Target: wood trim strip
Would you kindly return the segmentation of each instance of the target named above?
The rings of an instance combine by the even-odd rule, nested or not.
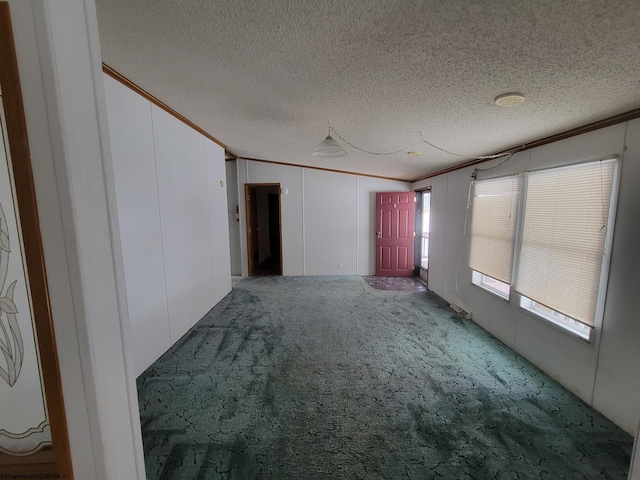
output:
[[[7,129],[9,149],[12,161],[16,195],[20,218],[26,264],[29,279],[42,373],[51,430],[56,473],[65,474],[67,479],[72,479],[73,475],[62,386],[50,304],[35,191],[17,60],[12,27],[9,4],[2,2],[0,6],[0,83],[2,90]]]
[[[225,154],[235,158],[239,157],[222,142],[185,117],[151,94],[103,62],[102,67],[103,72],[157,106],[177,119],[215,143],[225,149]]]
[[[306,165],[290,163],[246,157],[239,156],[235,158],[238,159],[278,165],[303,168],[329,172],[360,176],[374,178],[399,181],[411,184],[412,180],[390,177],[378,175],[361,173],[349,171]]]
[[[640,117],[640,107],[621,114],[616,115],[579,127],[543,138],[523,145],[521,151],[527,150],[572,137],[624,122],[632,120]],[[412,180],[413,183],[478,164],[490,161],[486,159],[480,160],[473,160],[430,174]],[[498,153],[505,153],[519,147],[515,146]]]

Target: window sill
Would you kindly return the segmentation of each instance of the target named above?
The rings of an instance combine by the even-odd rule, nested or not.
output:
[[[476,271],[472,270],[472,276],[471,283],[476,286],[497,296],[509,303],[510,292],[505,292],[489,284],[490,282],[499,283],[504,286],[508,288],[508,284],[502,283]],[[489,279],[488,282],[484,280]]]
[[[564,323],[531,308],[527,308],[526,306],[518,305],[519,310],[538,321],[574,338],[586,344],[591,345],[593,338],[593,333],[594,329],[589,330],[588,334],[584,334],[580,330],[572,328]]]
[[[503,293],[486,286],[477,284],[472,282],[471,284],[472,286],[482,290],[489,293],[493,296],[494,296],[503,301],[506,303],[510,303],[509,298],[504,298]]]

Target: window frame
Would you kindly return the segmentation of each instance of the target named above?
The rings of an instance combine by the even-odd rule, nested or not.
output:
[[[505,283],[511,287],[515,274],[514,263],[517,259],[516,252],[517,243],[520,227],[521,212],[523,200],[523,192],[524,182],[521,174],[513,174],[511,175],[502,175],[488,178],[478,179],[474,176],[474,182],[481,182],[507,179],[512,180],[518,178],[518,191],[517,200],[518,204],[515,213],[515,220],[514,233],[511,248],[511,263],[510,282],[506,282],[474,269],[470,267],[472,271],[501,283]],[[470,235],[468,263],[471,263],[473,231],[473,215],[476,213],[473,211],[474,199],[476,196],[476,186],[473,182],[470,186],[468,202],[468,208],[472,207],[472,215],[471,224],[469,228]],[[472,283],[493,293],[493,287],[485,288],[486,281],[482,280],[477,283]],[[465,218],[465,232],[467,227],[467,218]],[[499,293],[495,293],[502,298],[506,298]]]
[[[471,283],[499,297],[508,302],[509,302],[511,294],[511,285],[505,282],[503,282],[492,277],[472,269],[471,268],[472,274]],[[491,285],[492,282],[497,282],[501,284],[506,285],[509,290],[508,294]]]
[[[553,309],[540,304],[529,298],[521,294],[514,292],[518,299],[518,307],[524,311],[537,317],[549,322],[563,331],[567,332],[589,343],[595,328],[573,319]],[[546,308],[549,312],[545,311]]]
[[[604,306],[607,292],[610,262],[615,226],[622,162],[619,154],[614,154],[595,159],[542,168],[505,176],[514,176],[522,175],[522,179],[512,261],[512,273],[509,298],[505,298],[504,293],[483,282],[486,275],[471,268],[471,283],[506,301],[520,310],[557,328],[561,331],[571,335],[587,343],[591,343],[597,331],[601,328],[604,314]],[[515,285],[520,264],[520,258],[525,210],[527,201],[528,173],[593,163],[602,161],[613,161],[614,167],[611,194],[609,201],[609,210],[602,262],[598,284],[598,295],[593,326],[589,325],[539,303],[518,292]]]
[[[431,189],[426,189],[422,191],[421,212],[421,223],[420,246],[420,268],[425,271],[428,271],[429,267],[429,243],[430,239],[431,197]],[[428,225],[426,234],[425,235],[424,226],[425,223],[424,218],[425,215],[424,198],[427,194],[429,197],[428,221],[427,224]],[[427,258],[427,264],[425,267],[423,264],[425,245],[426,240]]]

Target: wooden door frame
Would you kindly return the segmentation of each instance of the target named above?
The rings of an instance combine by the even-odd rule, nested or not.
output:
[[[41,363],[42,378],[46,399],[53,447],[43,449],[29,456],[18,457],[2,454],[0,458],[1,469],[4,473],[19,474],[37,474],[44,473],[64,475],[68,480],[73,478],[72,466],[62,386],[50,304],[34,184],[16,53],[9,4],[0,1],[0,79],[6,123],[8,149],[12,159],[12,168],[24,248],[24,253],[32,300],[33,314]]]
[[[280,275],[283,275],[283,259],[282,236],[282,211],[281,188],[281,183],[244,183],[245,207],[245,230],[247,242],[247,268],[248,276],[253,276],[254,274],[251,261],[252,247],[250,230],[251,218],[251,209],[250,188],[272,186],[277,187],[278,195],[279,225],[280,233],[279,237],[280,243],[280,256],[279,260],[280,268]]]

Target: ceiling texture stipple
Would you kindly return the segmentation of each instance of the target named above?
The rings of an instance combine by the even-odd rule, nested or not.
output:
[[[467,161],[418,143],[421,131],[428,141],[445,149],[469,156],[489,155],[640,107],[640,10],[637,0],[429,0],[425,1],[347,0],[135,0],[96,0],[103,58],[106,64],[220,140],[239,156],[411,180]],[[349,156],[322,160],[310,155],[327,133],[327,119],[339,135],[358,147],[377,152],[406,151],[390,156],[371,156],[344,144]],[[524,104],[507,109],[496,106],[493,99],[506,92],[522,92],[526,98]],[[423,156],[408,156],[410,150],[422,150]]]

